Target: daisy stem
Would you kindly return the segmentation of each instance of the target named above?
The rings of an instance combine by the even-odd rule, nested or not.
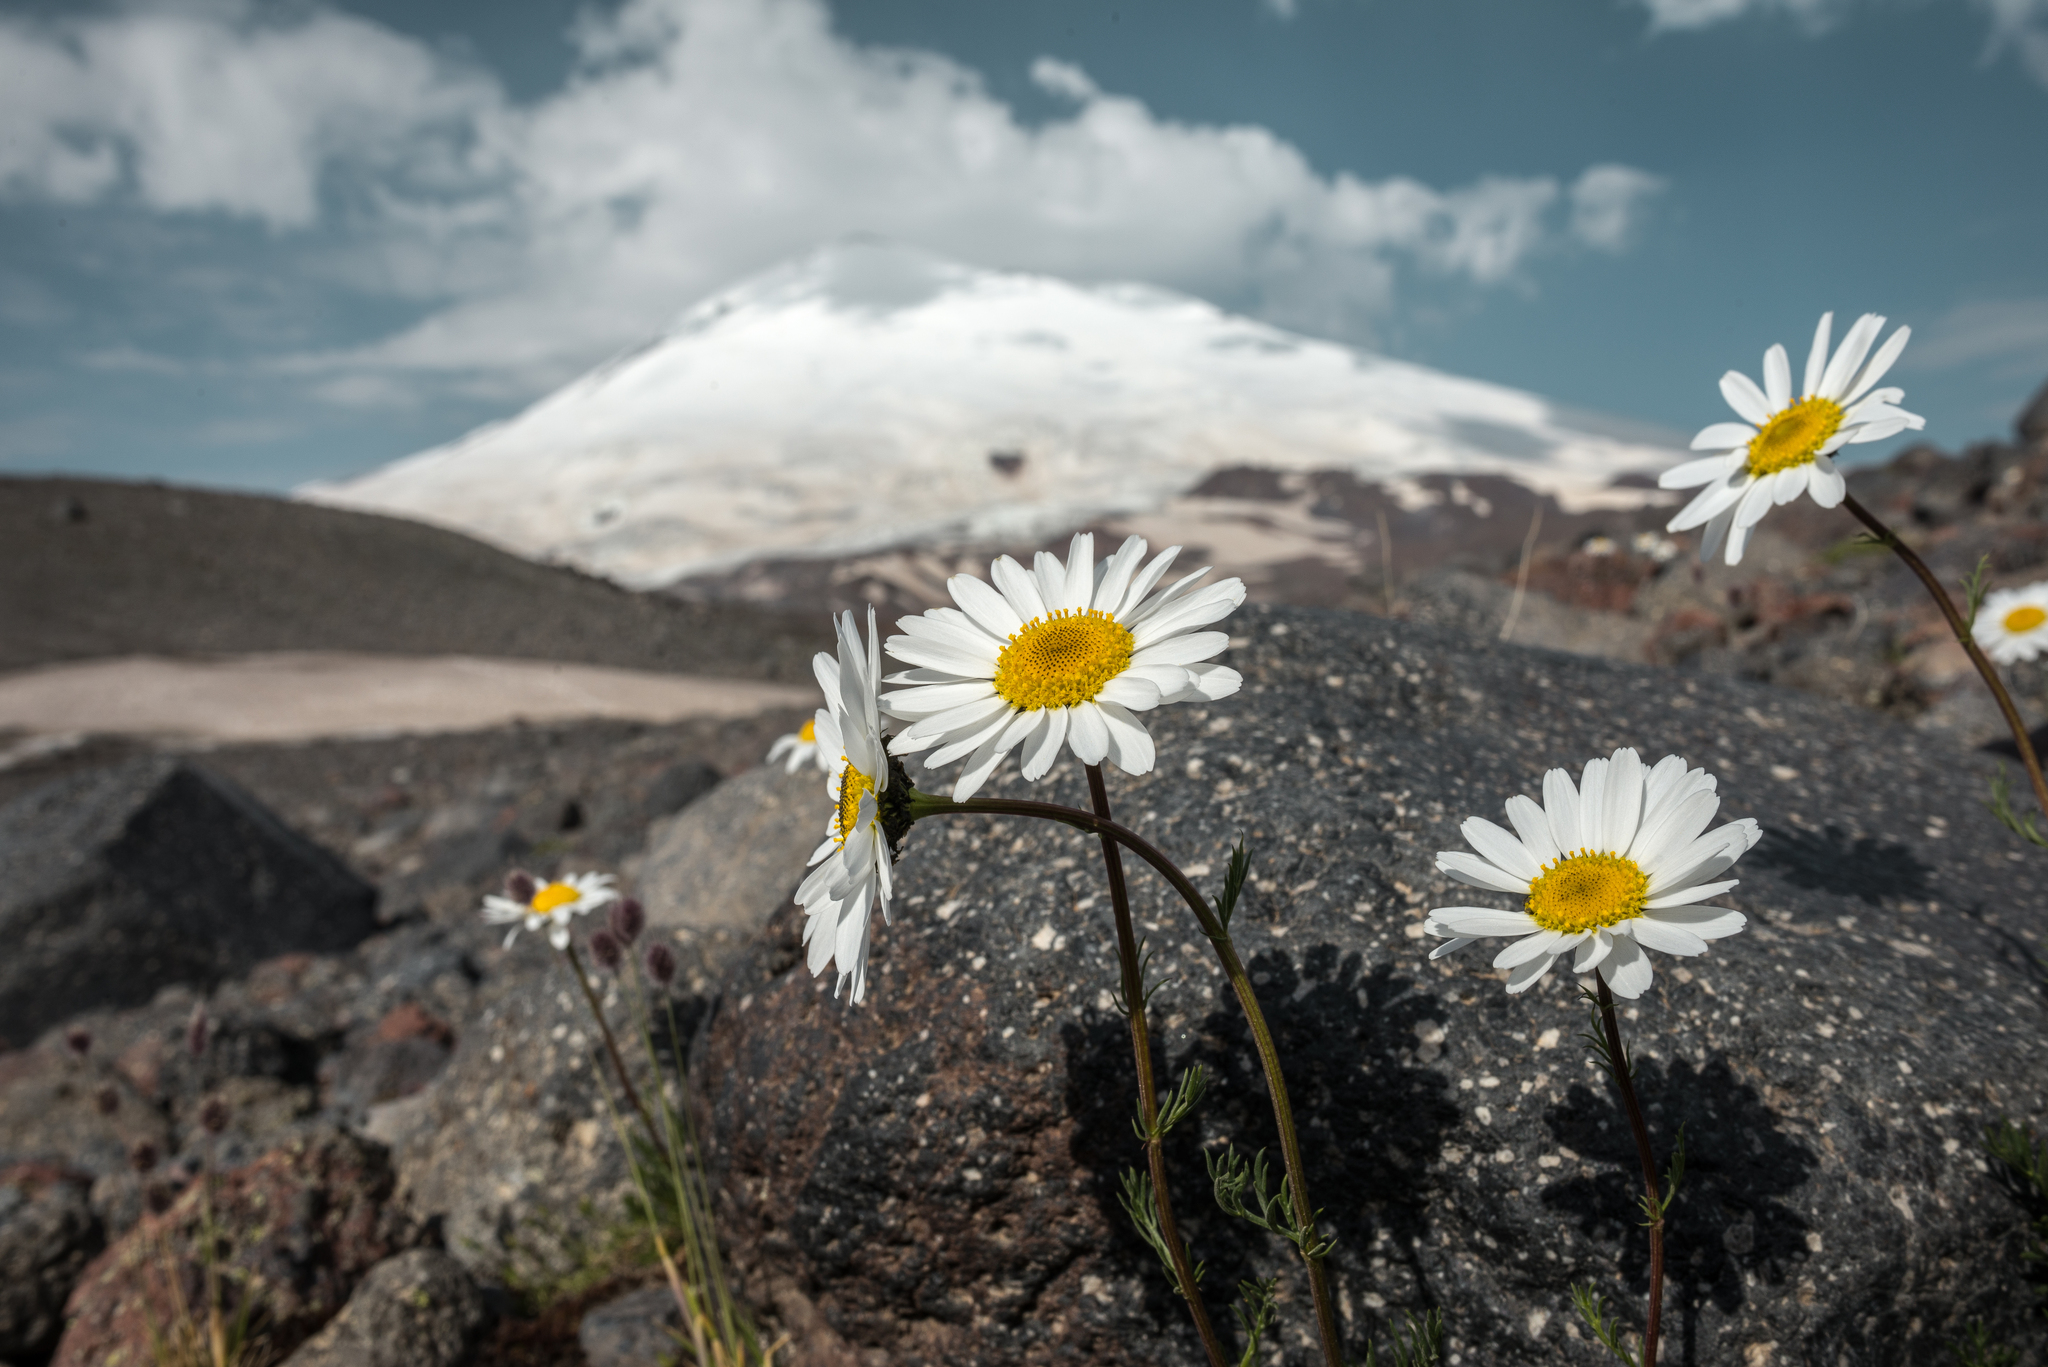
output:
[[[1276,1121],[1297,1226],[1307,1234],[1303,1255],[1309,1276],[1324,1357],[1329,1367],[1343,1367],[1342,1341],[1324,1259],[1304,1251],[1315,1244],[1315,1210],[1309,1200],[1306,1174],[1278,1052],[1250,980],[1226,929],[1194,884],[1166,855],[1130,829],[1089,812],[1050,803],[1015,799],[973,798],[961,803],[912,791],[909,809],[913,820],[929,815],[975,813],[1032,817],[1059,822],[1123,845],[1151,865],[1189,905],[1217,954],[1254,1037]]]
[[[604,1041],[607,1052],[624,1094],[632,1105],[646,1129],[652,1143],[658,1146],[662,1144],[662,1133],[655,1125],[647,1108],[633,1085],[610,1026],[574,947],[571,943],[561,951],[570,965]]]
[[[1943,612],[1952,631],[1992,693],[2012,733],[2022,762],[2044,814],[2048,816],[2048,781],[2021,716],[1993,666],[1974,639],[1973,632],[1934,573],[1908,545],[1854,497],[1845,495],[1843,506],[1907,564],[1925,586]]]
[[[1120,848],[1110,833],[1099,833],[1113,910],[1124,999],[1137,1072],[1140,1112],[1146,1133],[1145,1147],[1161,1234],[1170,1253],[1181,1292],[1214,1367],[1228,1367],[1228,1359],[1200,1294],[1184,1241],[1179,1234],[1169,1194],[1161,1133],[1158,1124],[1157,1090],[1150,1049],[1146,994],[1130,910]],[[1100,765],[1085,765],[1094,813],[1105,821],[1111,820],[1111,809]]]
[[[1664,1271],[1664,1209],[1653,1148],[1632,1082],[1631,1067],[1623,1045],[1607,980],[1596,974],[1597,996],[1613,1076],[1620,1091],[1641,1162],[1647,1199],[1645,1205],[1650,1247],[1650,1288],[1640,1367],[1655,1367],[1660,1329]]]

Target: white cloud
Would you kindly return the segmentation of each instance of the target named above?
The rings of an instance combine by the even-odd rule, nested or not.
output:
[[[1824,30],[1839,14],[1848,0],[1640,0],[1651,15],[1653,31],[1690,30],[1703,28],[1752,14],[1783,14],[1793,18],[1812,31]]]
[[[1263,7],[1270,13],[1282,20],[1293,20],[1299,12],[1299,0],[1262,0]]]
[[[1811,33],[1823,32],[1845,17],[1859,0],[1639,0],[1650,13],[1653,32],[1695,30],[1751,15],[1780,14],[1793,18]],[[1988,61],[2010,51],[2035,81],[2048,87],[2048,0],[1970,0],[1972,7],[1984,11],[1991,22],[1984,56]]]
[[[1050,57],[1033,64],[1033,80],[1071,106],[1061,117],[1026,125],[968,69],[932,53],[858,46],[835,33],[822,0],[630,0],[612,14],[588,9],[574,31],[582,61],[563,89],[529,106],[514,105],[490,79],[370,22],[322,10],[273,11],[223,0],[207,8],[133,12],[54,25],[0,19],[0,192],[69,202],[127,196],[153,210],[236,214],[282,231],[344,225],[349,247],[321,268],[364,292],[440,303],[421,323],[368,348],[298,362],[334,374],[436,373],[470,386],[546,386],[659,327],[695,298],[745,273],[849,232],[879,233],[982,264],[1088,279],[1138,279],[1249,307],[1276,320],[1359,337],[1389,305],[1404,272],[1496,286],[1553,249],[1619,250],[1656,180],[1626,167],[1593,167],[1567,190],[1554,176],[1492,177],[1451,189],[1318,172],[1296,148],[1263,128],[1175,123]],[[353,405],[399,403],[395,385],[330,384],[330,399]]]
[[[2048,297],[1973,302],[1955,307],[1928,326],[1905,355],[1911,369],[1942,370],[1965,366],[1981,368],[2003,378],[2030,378],[2048,371]]]

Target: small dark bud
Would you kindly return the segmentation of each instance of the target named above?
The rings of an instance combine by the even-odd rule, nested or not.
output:
[[[195,1058],[203,1056],[206,1052],[210,1036],[209,1022],[204,1006],[200,1004],[195,1006],[187,1026],[186,1037],[186,1046],[190,1054]]]
[[[64,1034],[65,1043],[72,1053],[81,1058],[89,1054],[92,1044],[92,1033],[83,1027],[71,1027]]]
[[[170,1187],[162,1182],[148,1184],[144,1194],[146,1207],[151,1214],[161,1215],[168,1210],[173,1202],[173,1193]]]
[[[202,1105],[199,1112],[199,1121],[203,1129],[210,1134],[217,1135],[226,1129],[230,1116],[229,1105],[220,1097],[209,1097]]]
[[[505,892],[507,897],[522,904],[530,904],[537,890],[538,884],[531,874],[523,870],[515,870],[505,880]]]
[[[140,1140],[132,1147],[129,1157],[130,1166],[140,1174],[146,1175],[154,1170],[158,1162],[159,1156],[155,1144],[148,1140]]]
[[[590,936],[589,946],[593,959],[607,972],[616,974],[623,967],[624,947],[618,937],[606,929],[599,929]]]
[[[614,903],[609,911],[609,924],[612,932],[623,945],[630,945],[638,938],[646,924],[644,908],[638,900],[630,897]]]
[[[650,978],[659,985],[665,988],[673,982],[677,969],[676,957],[672,949],[664,943],[657,942],[650,945],[645,952],[645,967]]]
[[[109,1085],[100,1088],[95,1095],[95,1106],[102,1116],[112,1116],[118,1111],[120,1104],[119,1095],[113,1086]]]

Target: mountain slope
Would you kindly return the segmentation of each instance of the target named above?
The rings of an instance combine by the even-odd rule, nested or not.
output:
[[[1083,287],[1052,279],[979,270],[890,244],[861,240],[839,243],[744,282],[693,307],[664,337],[573,382],[514,418],[344,483],[307,486],[303,498],[451,525],[529,556],[558,559],[643,587],[765,556],[844,554],[920,540],[1029,541],[1100,516],[1150,509],[1225,465],[1348,470],[1362,478],[1392,482],[1428,472],[1507,475],[1577,506],[1636,497],[1610,487],[1619,474],[1662,468],[1676,457],[1667,446],[1601,431],[1532,395],[1290,334],[1169,292],[1131,286]]]

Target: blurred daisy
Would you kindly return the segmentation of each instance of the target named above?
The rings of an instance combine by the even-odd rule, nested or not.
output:
[[[484,898],[483,915],[487,923],[512,925],[503,943],[509,948],[521,929],[537,933],[545,928],[553,948],[564,951],[569,945],[571,919],[615,900],[620,895],[612,885],[616,881],[614,875],[596,874],[571,875],[534,887],[530,899],[508,896],[489,895]]]
[[[1545,976],[1558,959],[1576,951],[1572,972],[1597,971],[1620,997],[1637,998],[1653,981],[1648,948],[1684,956],[1702,954],[1711,940],[1734,934],[1747,924],[1741,913],[1701,903],[1737,884],[1718,877],[1760,839],[1757,823],[1747,818],[1706,831],[1719,805],[1715,778],[1671,755],[1646,771],[1633,748],[1587,763],[1579,788],[1561,768],[1545,775],[1543,805],[1519,794],[1505,804],[1514,833],[1474,816],[1460,829],[1477,854],[1440,851],[1436,866],[1466,884],[1523,896],[1525,911],[1464,907],[1433,908],[1423,925],[1430,933],[1451,939],[1430,955],[1437,959],[1485,936],[1517,937],[1494,959],[1494,967],[1511,970],[1506,990],[1521,993]]]
[[[854,1004],[864,1001],[871,911],[878,908],[887,922],[891,892],[892,849],[881,806],[891,780],[876,697],[880,665],[879,636],[871,607],[865,646],[850,610],[837,620],[838,658],[821,652],[814,659],[814,670],[829,704],[815,715],[814,735],[821,752],[843,757],[841,767],[828,778],[827,791],[834,803],[825,838],[809,859],[812,870],[797,890],[796,900],[808,913],[804,933],[809,968],[815,976],[834,963],[839,971],[834,995],[849,988]]]
[[[1994,591],[1985,598],[1977,615],[1972,633],[1979,646],[1998,663],[2006,665],[2032,660],[2048,649],[2048,580],[2020,588]]]
[[[773,744],[765,760],[771,764],[786,755],[785,772],[793,774],[806,763],[815,763],[821,772],[832,773],[839,755],[827,753],[818,741],[816,718],[805,720],[798,732],[779,737]]]
[[[1246,596],[1239,578],[1197,588],[1206,567],[1153,592],[1181,548],[1172,546],[1141,568],[1148,544],[1135,535],[1098,566],[1091,534],[1074,536],[1067,561],[1041,551],[1030,571],[1006,555],[990,565],[994,587],[969,575],[954,576],[946,585],[958,605],[900,620],[903,635],[889,637],[887,652],[913,668],[885,681],[903,687],[882,698],[889,714],[910,723],[891,743],[895,754],[924,753],[927,769],[967,758],[952,795],[964,801],[982,786],[1011,750],[1022,747],[1021,773],[1033,782],[1049,771],[1063,744],[1087,765],[1109,760],[1129,774],[1149,773],[1156,757],[1152,738],[1134,714],[1168,703],[1228,697],[1242,684],[1237,671],[1207,662],[1229,645],[1225,632],[1198,630],[1227,616]]]
[[[1725,561],[1732,566],[1740,562],[1750,531],[1772,506],[1787,504],[1807,491],[1821,507],[1837,507],[1846,493],[1845,481],[1830,457],[1844,445],[1881,440],[1925,424],[1924,418],[1897,408],[1903,389],[1875,387],[1903,352],[1911,330],[1900,326],[1872,357],[1868,354],[1886,320],[1875,313],[1861,316],[1830,358],[1829,349],[1832,313],[1821,317],[1806,366],[1801,398],[1793,400],[1788,356],[1782,345],[1773,345],[1764,357],[1764,387],[1732,370],[1720,380],[1721,392],[1743,421],[1711,424],[1693,438],[1692,449],[1722,452],[1666,470],[1658,482],[1665,489],[1706,486],[1666,527],[1672,533],[1705,525],[1701,560],[1711,559],[1725,544]]]

